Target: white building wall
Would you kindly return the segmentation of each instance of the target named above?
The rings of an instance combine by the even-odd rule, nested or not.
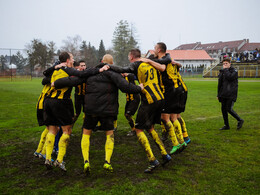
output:
[[[176,62],[180,62],[178,63],[182,64],[183,67],[187,67],[185,66],[190,67],[188,66],[192,67],[193,64],[193,67],[199,67],[203,65],[204,65],[205,69],[206,68],[210,66],[212,62],[208,60],[176,60]]]

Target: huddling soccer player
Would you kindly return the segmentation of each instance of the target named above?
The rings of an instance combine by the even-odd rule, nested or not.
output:
[[[36,104],[37,112],[37,118],[39,126],[43,126],[45,125],[44,121],[43,112],[43,104],[48,92],[51,88],[51,77],[54,70],[63,66],[62,63],[60,66],[60,62],[56,62],[53,67],[50,68],[43,72],[44,76],[45,76],[42,81],[43,88],[40,96],[38,99],[37,106]],[[38,146],[35,152],[34,151],[34,156],[41,158],[45,158],[46,150],[46,137],[49,131],[48,126],[46,126],[46,127],[42,133],[41,136]]]
[[[135,131],[135,121],[133,118],[133,117],[137,110],[139,106],[140,100],[140,94],[132,94],[126,93],[126,99],[125,112],[124,114],[126,119],[127,119],[130,126],[131,128],[131,132],[130,130],[127,134],[127,136],[134,136],[136,132]],[[122,74],[126,80],[130,83],[134,84],[135,86],[135,75],[130,73],[122,73]]]
[[[149,165],[147,169],[145,169],[144,173],[151,173],[155,168],[159,166],[159,161],[155,157],[152,151],[149,141],[145,135],[144,130],[147,130],[160,150],[162,155],[163,160],[162,165],[164,165],[170,161],[171,157],[167,153],[163,144],[158,134],[154,128],[155,123],[160,123],[160,115],[164,97],[159,85],[159,76],[157,70],[152,66],[140,60],[141,54],[140,49],[132,49],[129,53],[128,58],[131,63],[128,67],[121,68],[123,67],[109,66],[114,70],[121,73],[134,73],[137,78],[139,82],[144,84],[144,89],[141,95],[141,103],[136,118],[135,129],[138,140],[145,150],[149,161]]]
[[[74,112],[73,105],[71,98],[72,87],[65,87],[58,89],[52,84],[58,79],[73,76],[77,76],[86,77],[97,74],[107,69],[107,67],[88,69],[84,71],[79,71],[73,68],[72,69],[74,60],[72,55],[66,52],[62,52],[59,57],[60,62],[66,64],[66,66],[54,71],[52,75],[51,80],[52,85],[45,100],[44,105],[44,123],[49,126],[49,131],[46,138],[46,159],[45,164],[48,169],[52,167],[51,157],[55,138],[60,126],[62,127],[63,133],[60,139],[59,144],[59,152],[57,158],[54,163],[54,166],[57,166],[63,170],[67,171],[63,162],[63,158],[66,153],[66,149],[69,141],[72,128]]]
[[[75,114],[73,119],[73,123],[75,123],[77,120],[80,114],[82,109],[84,106],[84,100],[86,84],[83,82],[82,84],[78,85],[75,87],[74,100]],[[75,68],[80,71],[86,70],[86,64],[84,60],[80,60],[79,62],[74,61],[74,68]]]
[[[154,50],[155,55],[150,58],[152,59],[142,59],[153,66],[161,72],[162,78],[162,86],[164,93],[165,98],[165,102],[162,111],[161,117],[163,125],[165,129],[164,134],[169,135],[172,142],[173,146],[169,154],[175,154],[183,149],[188,145],[184,141],[180,123],[177,119],[177,115],[180,111],[179,110],[179,104],[180,100],[179,95],[181,92],[180,86],[180,82],[177,77],[177,67],[176,63],[172,63],[170,55],[166,53],[167,48],[165,44],[160,42],[155,45]],[[159,63],[159,66],[151,62],[155,62],[154,61]]]

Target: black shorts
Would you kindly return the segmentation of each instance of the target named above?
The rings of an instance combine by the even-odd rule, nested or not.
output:
[[[107,117],[101,116],[89,115],[85,115],[83,126],[83,128],[90,130],[94,130],[98,122],[99,121],[101,125],[99,129],[100,130],[108,131],[109,130],[113,130],[114,128],[114,120],[117,120],[117,117],[115,116],[105,116]]]
[[[132,101],[127,101],[125,107],[125,114],[127,114],[133,116],[136,112],[139,106],[140,100],[141,99],[137,99]]]
[[[185,109],[187,98],[187,93],[181,85],[178,89],[179,90],[173,90],[167,91],[164,93],[165,101],[162,111],[162,113],[163,113],[172,114],[170,113],[178,114],[185,111]]]
[[[84,108],[84,100],[85,96],[83,95],[78,95],[74,94],[74,101],[75,111],[77,115],[80,115],[82,108]]]
[[[157,101],[151,104],[146,103],[148,102],[142,101],[141,102],[140,107],[139,107],[136,119],[135,128],[140,129],[144,129],[149,130],[152,126],[153,125],[157,123],[158,124],[160,124],[161,112],[163,104],[163,100],[159,100],[161,101]]]
[[[71,99],[67,99],[63,100],[59,99],[46,98],[44,102],[44,122],[46,126],[50,125],[57,126],[63,126],[70,125],[73,123],[74,111],[73,104]]]
[[[45,125],[44,122],[43,113],[43,109],[37,109],[37,119],[39,126],[41,126]]]

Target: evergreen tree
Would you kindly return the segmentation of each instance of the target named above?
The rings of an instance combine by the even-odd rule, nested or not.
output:
[[[131,25],[130,34],[130,36],[128,44],[129,50],[133,48],[139,48],[138,45],[138,43],[135,38],[135,31],[134,33],[135,29],[133,25]]]
[[[81,46],[80,47],[80,51],[81,59],[85,60],[85,62],[87,58],[87,54],[88,50],[87,52],[88,48],[86,43],[87,42],[83,40]]]
[[[105,47],[102,39],[99,46],[98,55],[98,60],[101,60],[106,53]]]
[[[86,63],[87,67],[92,67],[96,65],[97,65],[98,62],[97,57],[97,52],[94,46],[91,46],[91,45],[90,41],[88,45],[87,46],[86,41],[82,41],[82,43],[80,47],[81,60],[82,58]]]
[[[122,20],[118,23],[113,35],[113,41],[112,39],[114,53],[115,61],[115,62],[117,65],[124,66],[128,64],[129,63],[128,58],[128,54],[130,49],[139,47],[136,45],[138,44],[134,37],[134,34],[132,28],[130,28],[128,22]]]
[[[95,48],[93,45],[92,47],[90,41],[88,47],[88,51],[87,62],[85,62],[89,64],[88,65],[92,67],[97,65],[98,63],[97,57],[97,53]]]
[[[51,64],[53,64],[54,63],[53,58],[55,54],[56,49],[55,44],[52,40],[51,42],[48,42],[47,45],[48,48],[47,51],[48,49],[47,53],[47,57]]]
[[[12,63],[16,65],[17,67],[17,73],[22,73],[24,70],[24,68],[27,64],[27,58],[24,58],[20,51],[18,51],[15,56],[14,54],[12,57]]]
[[[2,55],[1,54],[0,59],[1,71],[4,71],[5,70],[7,65],[6,66],[7,61],[5,57]]]

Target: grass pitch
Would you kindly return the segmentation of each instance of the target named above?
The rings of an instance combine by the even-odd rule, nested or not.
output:
[[[184,152],[174,156],[172,162],[165,167],[161,167],[149,175],[142,173],[148,164],[145,153],[134,137],[125,137],[130,128],[124,116],[125,95],[120,93],[120,112],[118,116],[118,130],[115,134],[115,147],[111,162],[114,169],[114,174],[106,174],[103,169],[105,136],[104,132],[92,133],[90,151],[91,175],[87,177],[83,174],[83,160],[80,147],[81,137],[82,114],[75,125],[65,159],[68,171],[66,175],[57,169],[47,171],[42,160],[32,157],[37,146],[43,127],[38,127],[36,117],[36,103],[42,88],[40,79],[34,79],[30,81],[15,82],[5,81],[0,82],[0,170],[0,194],[52,194],[137,194],[260,194],[260,153],[260,80],[239,79],[239,86],[238,99],[233,109],[245,120],[243,128],[237,132],[235,119],[229,116],[231,129],[227,131],[217,130],[224,125],[219,104],[216,98],[217,84],[216,79],[194,79],[185,79],[189,90],[186,111],[182,115],[186,122],[189,135],[192,141]],[[161,155],[150,138],[150,142],[156,157],[161,161]],[[166,147],[168,151],[172,148],[168,141]],[[156,126],[157,131],[161,133],[160,126]]]

